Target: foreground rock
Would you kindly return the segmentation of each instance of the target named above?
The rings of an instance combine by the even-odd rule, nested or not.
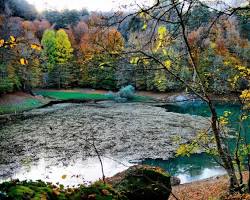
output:
[[[196,132],[203,129],[207,129],[209,123],[206,118],[167,112],[162,108],[140,103],[129,103],[121,104],[109,102],[103,102],[98,104],[76,105],[63,108],[52,113],[42,113],[41,110],[35,111],[31,111],[37,115],[30,119],[23,120],[4,127],[0,130],[0,178],[13,173],[25,163],[29,164],[42,158],[46,160],[46,165],[52,165],[56,166],[60,163],[67,164],[78,159],[85,159],[90,156],[96,156],[92,143],[94,138],[96,147],[101,155],[109,156],[117,159],[134,160],[148,158],[157,158],[166,159],[173,157],[178,145],[173,143],[173,137],[179,135],[184,137],[183,142],[190,140],[195,136]]]
[[[134,166],[123,172],[119,173],[107,181],[118,191],[125,196],[130,200],[140,199],[147,200],[167,200],[171,193],[171,186],[170,175],[160,168],[140,165]]]

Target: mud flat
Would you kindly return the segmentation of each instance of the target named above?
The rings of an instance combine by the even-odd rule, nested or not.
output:
[[[118,160],[135,160],[147,158],[158,159],[167,159],[174,156],[177,146],[173,141],[173,137],[177,135],[186,137],[182,142],[192,139],[198,130],[206,129],[209,125],[208,119],[202,117],[166,112],[164,108],[156,107],[150,104],[136,103],[126,103],[122,104],[110,102],[101,102],[93,104],[76,104],[68,106],[64,106],[52,112],[53,108],[49,109],[32,110],[26,114],[34,117],[8,124],[0,129],[0,178],[6,177],[10,177],[17,172],[24,165],[30,165],[35,163],[42,159],[46,160],[47,165],[52,166],[62,165],[66,166],[78,160],[85,160],[92,156],[97,155],[93,149],[93,141],[100,154],[105,156],[114,158]]]

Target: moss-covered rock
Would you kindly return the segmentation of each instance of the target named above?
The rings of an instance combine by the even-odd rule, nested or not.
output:
[[[70,195],[68,195],[68,198],[71,200],[128,200],[127,197],[121,194],[114,189],[113,189],[111,185],[107,184],[102,183],[104,182],[99,181],[88,187],[82,186],[80,188]]]
[[[170,175],[162,169],[157,167],[154,167],[141,165],[138,166],[134,166],[123,172],[116,175],[108,180],[109,183],[113,185],[113,189],[114,188],[122,194],[126,196],[130,200],[137,200],[141,199],[146,200],[167,200],[171,193],[171,188]]]
[[[1,200],[39,200],[43,199],[50,200],[58,199],[61,200],[65,200],[66,198],[64,192],[65,191],[60,191],[60,189],[55,186],[51,184],[47,184],[41,181],[34,182],[30,181],[25,181],[21,182],[17,180],[13,181],[7,182],[0,184],[0,193],[3,194]]]
[[[63,189],[62,187],[58,187],[49,183],[45,183],[41,181],[35,182],[31,182],[23,181],[25,182],[14,181],[6,182],[0,185],[0,200],[129,200],[125,196],[119,193],[113,189],[111,185],[105,184],[101,182],[97,182],[89,187],[83,185],[78,188],[69,188]]]

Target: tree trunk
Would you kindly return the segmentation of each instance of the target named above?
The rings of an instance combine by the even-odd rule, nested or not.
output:
[[[217,113],[214,106],[211,101],[210,99],[209,102],[209,107],[211,111],[212,116],[211,119],[211,124],[213,132],[215,137],[217,149],[220,157],[223,163],[223,165],[229,177],[229,192],[231,193],[236,192],[240,192],[241,189],[240,189],[233,164],[233,162],[230,153],[226,147],[223,147],[223,144],[221,140],[219,127],[218,126],[218,120]]]

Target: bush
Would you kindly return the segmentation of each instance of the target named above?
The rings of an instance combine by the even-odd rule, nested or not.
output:
[[[128,101],[129,100],[133,99],[135,96],[135,88],[131,85],[127,85],[129,86],[123,87],[119,90],[120,91],[116,93],[110,92],[107,94],[106,95],[108,98],[113,100],[119,103],[124,103]]]
[[[122,87],[118,93],[118,94],[121,98],[132,99],[134,98],[135,94],[135,88],[131,85],[129,85],[125,87]]]

